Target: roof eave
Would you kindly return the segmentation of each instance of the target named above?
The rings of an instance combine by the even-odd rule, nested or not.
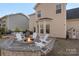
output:
[[[37,3],[34,8],[35,10],[37,8],[40,3]]]

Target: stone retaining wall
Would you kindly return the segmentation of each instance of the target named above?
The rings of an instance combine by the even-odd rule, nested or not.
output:
[[[5,50],[1,50],[1,56],[40,56],[41,54],[41,52],[39,51],[13,51]]]

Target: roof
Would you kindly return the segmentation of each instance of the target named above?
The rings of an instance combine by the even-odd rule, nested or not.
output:
[[[70,9],[66,11],[66,17],[67,21],[69,19],[75,19],[79,18],[79,8],[73,8],[75,9]],[[40,4],[41,3],[37,3],[34,9],[36,9]]]
[[[74,8],[76,9],[71,9],[66,11],[67,20],[68,19],[75,19],[79,18],[79,8]]]
[[[28,16],[36,15],[35,14],[35,13],[33,13]]]
[[[40,3],[37,3],[34,8],[35,10],[38,6],[39,4],[40,6]]]
[[[29,21],[29,16],[27,15],[22,14],[24,13],[15,13],[17,14],[12,14],[6,15],[0,18],[3,19],[9,16],[19,15],[26,16],[24,17],[28,18]]]

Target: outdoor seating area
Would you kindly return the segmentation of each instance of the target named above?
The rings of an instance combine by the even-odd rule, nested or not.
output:
[[[27,51],[30,50],[30,51],[36,51],[39,50],[40,51],[40,55],[44,54],[43,55],[45,55],[52,50],[55,42],[55,38],[54,39],[49,39],[49,34],[47,34],[44,37],[39,36],[35,31],[33,34],[27,34],[27,36],[21,32],[15,32],[15,33],[12,33],[13,36],[15,37],[11,39],[10,37],[12,36],[8,37],[6,40],[2,40],[3,43],[0,43],[0,48],[1,48],[1,50],[9,49],[8,50],[15,50],[15,51],[19,51],[20,50],[20,51]],[[10,41],[7,43],[7,41]],[[26,47],[29,47],[29,48],[26,48]],[[36,50],[35,47],[36,47]],[[15,48],[15,47],[17,47]],[[27,50],[27,49],[29,49]],[[10,39],[9,38],[10,38]],[[6,42],[6,43],[5,42]],[[7,45],[7,46],[6,45]],[[6,47],[5,46],[6,46]],[[25,50],[24,49],[25,49]]]

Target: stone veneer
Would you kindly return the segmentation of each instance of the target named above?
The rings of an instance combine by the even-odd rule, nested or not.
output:
[[[39,47],[34,44],[28,44],[16,41],[17,40],[0,40],[0,46],[1,52],[1,56],[40,56],[41,55],[41,51],[40,47]]]
[[[5,50],[1,50],[1,56],[41,56],[41,52],[39,51],[11,51],[7,50],[3,49]]]

